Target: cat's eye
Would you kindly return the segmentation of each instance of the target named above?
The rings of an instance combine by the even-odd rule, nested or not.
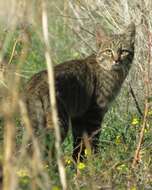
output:
[[[112,49],[106,49],[105,52],[108,56],[111,56],[113,53]]]
[[[125,57],[129,55],[130,51],[129,51],[125,49],[123,50],[122,48],[121,53],[121,57]]]

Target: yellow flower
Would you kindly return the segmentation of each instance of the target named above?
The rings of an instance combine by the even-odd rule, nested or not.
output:
[[[138,189],[134,186],[133,188],[132,186],[130,190],[136,190]]]
[[[71,159],[67,158],[65,161],[66,164],[69,165],[72,163]]]
[[[73,55],[73,57],[77,58],[78,56],[79,58],[79,53],[78,52],[74,52]]]
[[[135,125],[139,124],[139,119],[137,118],[133,118],[132,123],[130,124]]]
[[[45,168],[43,169],[48,169],[49,167],[48,163],[47,165],[46,163],[43,167]]]
[[[86,148],[84,152],[86,157],[91,156],[91,149],[87,148]]]
[[[152,110],[149,110],[148,113],[149,116],[152,116]]]
[[[80,170],[86,169],[84,168],[86,167],[84,163],[80,162],[77,164],[77,168]]]
[[[52,189],[53,190],[59,190],[61,189],[57,186],[53,186]]]
[[[148,129],[146,127],[144,130],[144,133],[147,133],[148,131]]]
[[[24,177],[29,176],[29,172],[25,169],[19,169],[21,170],[17,171],[17,175],[20,177]]]
[[[118,170],[122,172],[127,172],[128,170],[128,169],[127,165],[123,164],[122,164],[116,168],[118,169]]]
[[[119,136],[116,136],[115,142],[117,145],[121,143],[121,136],[117,135]]]

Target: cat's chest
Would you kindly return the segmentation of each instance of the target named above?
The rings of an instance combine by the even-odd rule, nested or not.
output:
[[[99,67],[97,71],[96,72],[96,82],[95,93],[95,97],[97,105],[103,109],[103,110],[107,110],[109,107],[111,103],[115,98],[120,90],[120,89],[122,82],[121,77],[120,79],[119,73],[112,73],[112,72],[107,70],[107,71]]]

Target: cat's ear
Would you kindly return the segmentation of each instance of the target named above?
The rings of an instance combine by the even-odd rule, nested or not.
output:
[[[126,29],[127,33],[131,36],[135,36],[135,30],[136,28],[134,23],[132,21],[127,27]]]
[[[104,41],[105,42],[107,39],[106,33],[105,32],[99,25],[98,23],[96,26],[96,45],[98,49]]]
[[[129,39],[130,37],[131,42],[130,40],[130,43],[134,43],[135,39],[135,35],[136,29],[135,24],[132,22],[126,27],[125,32],[127,35]]]

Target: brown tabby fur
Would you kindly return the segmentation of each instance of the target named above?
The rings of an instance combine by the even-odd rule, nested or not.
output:
[[[76,161],[80,152],[80,160],[83,156],[84,150],[84,145],[80,147],[84,134],[88,135],[90,144],[94,151],[96,153],[98,144],[101,125],[103,119],[112,101],[113,101],[120,90],[121,86],[127,75],[133,60],[134,52],[135,28],[134,24],[132,22],[127,28],[124,33],[110,36],[98,33],[97,36],[98,50],[96,55],[94,54],[84,59],[67,61],[59,65],[55,66],[55,83],[57,104],[59,120],[59,123],[61,131],[62,140],[64,140],[69,128],[69,121],[71,121],[73,138],[73,157]],[[46,69],[34,75],[27,84],[24,93],[25,93],[27,109],[28,111],[32,126],[36,129],[41,129],[46,128],[50,125],[52,125],[51,119],[49,95],[48,79]]]

